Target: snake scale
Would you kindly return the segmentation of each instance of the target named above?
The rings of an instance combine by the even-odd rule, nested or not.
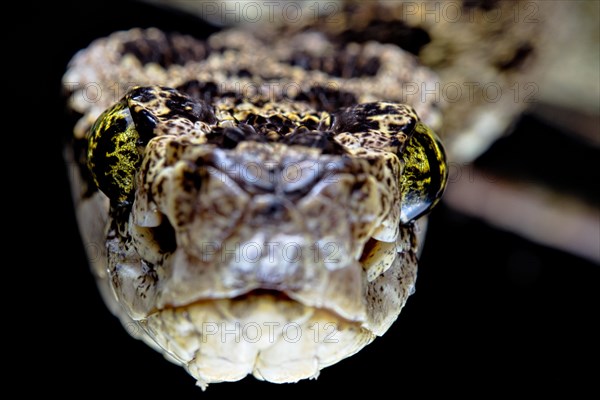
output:
[[[446,64],[461,37],[444,44],[435,25],[414,27],[401,11],[405,2],[346,2],[335,23],[324,23],[331,16],[315,17],[296,25],[277,24],[228,28],[203,39],[153,28],[122,31],[97,40],[74,56],[63,79],[71,110],[80,115],[65,155],[80,168],[72,184],[82,239],[97,253],[91,258],[92,269],[105,302],[130,333],[187,370],[204,389],[209,383],[239,380],[250,374],[261,380],[280,383],[318,377],[319,371],[357,352],[389,329],[415,287],[417,264],[426,215],[442,196],[448,174],[445,150],[435,131],[441,130],[456,147],[452,132],[480,127],[489,105],[470,101],[477,118],[458,118],[466,104],[450,103],[426,93],[441,78],[422,62]],[[510,75],[530,50],[522,43],[506,49],[499,46],[471,69],[485,71],[491,66]],[[489,2],[458,2],[459,6],[480,16],[499,6]],[[460,63],[438,71],[448,74],[460,69]],[[469,33],[476,37],[479,24],[471,24]]]

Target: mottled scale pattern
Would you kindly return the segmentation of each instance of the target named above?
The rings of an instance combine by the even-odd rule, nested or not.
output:
[[[279,383],[317,377],[321,369],[353,354],[389,329],[415,287],[419,223],[441,197],[447,178],[444,148],[431,128],[439,127],[440,104],[403,94],[402,82],[427,82],[436,77],[412,55],[391,44],[335,42],[314,31],[266,40],[239,29],[226,30],[202,40],[154,29],[132,29],[96,41],[73,58],[63,79],[71,110],[81,114],[67,156],[80,161],[80,179],[73,183],[80,226],[85,241],[103,244],[101,255],[92,259],[92,268],[106,303],[135,336],[186,369],[204,389],[208,383],[239,380],[250,374],[260,379]],[[103,94],[94,102],[82,100],[89,85],[97,85]],[[301,333],[297,341],[288,338],[292,328]],[[248,339],[248,329],[262,334]],[[239,337],[224,334],[239,329]]]

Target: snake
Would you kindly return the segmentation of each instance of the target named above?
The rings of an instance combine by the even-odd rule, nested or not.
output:
[[[460,38],[445,47],[436,26],[412,27],[406,13],[390,15],[388,11],[401,9],[403,2],[346,2],[337,23],[327,23],[330,14],[296,25],[272,23],[254,27],[228,27],[205,38],[151,28],[135,28],[99,38],[73,57],[63,78],[68,108],[79,117],[65,149],[65,156],[75,167],[72,184],[76,215],[97,284],[107,306],[131,334],[185,369],[204,390],[208,384],[242,379],[249,375],[268,382],[285,383],[318,377],[321,370],[355,354],[389,329],[415,289],[418,262],[429,213],[441,199],[448,179],[448,151],[436,131],[442,131],[455,148],[453,130],[471,132],[489,117],[488,105],[471,101],[473,119],[456,117],[465,106],[427,95],[427,89],[460,66],[433,68],[453,58],[448,55]],[[511,73],[529,50],[524,44],[491,52],[478,66]],[[420,49],[427,43],[443,48],[446,57],[424,56]],[[488,3],[460,5],[481,15],[494,7]]]

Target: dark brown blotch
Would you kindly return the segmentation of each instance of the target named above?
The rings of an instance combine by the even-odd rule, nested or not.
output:
[[[166,34],[162,32],[157,32],[150,36],[147,31],[143,31],[141,36],[129,41],[123,43],[121,49],[123,55],[130,54],[139,60],[141,64],[155,63],[167,69],[170,65],[183,65],[191,61],[200,61],[206,58],[209,53],[209,48],[205,43],[188,36],[177,34]]]
[[[398,20],[384,21],[380,19],[373,19],[367,26],[359,30],[353,29],[349,29],[341,33],[340,38],[343,43],[354,42],[361,43],[365,43],[369,41],[376,41],[382,43],[389,43],[397,45],[404,50],[418,56],[421,49],[431,41],[429,34],[422,28],[409,26],[402,21]]]
[[[381,63],[378,57],[364,57],[359,54],[352,54],[346,51],[342,50],[334,54],[330,54],[322,56],[314,56],[304,51],[297,51],[288,62],[293,66],[298,66],[307,70],[315,70],[322,71],[332,76],[339,77],[344,79],[375,76],[379,70]]]
[[[186,118],[192,122],[200,121],[208,123],[216,123],[217,121],[213,108],[206,102],[202,100],[192,98],[171,88],[169,98],[166,100],[165,105],[169,110],[168,114],[161,116],[165,119],[180,117]]]
[[[305,102],[318,111],[323,111],[332,112],[340,108],[347,107],[357,103],[357,97],[352,93],[338,89],[338,88],[333,86],[312,86],[309,90],[298,93],[293,100]]]
[[[331,131],[310,131],[305,128],[303,129],[298,129],[283,139],[283,143],[290,145],[301,146],[320,149],[323,154],[341,155],[346,153],[342,145],[335,141]]]

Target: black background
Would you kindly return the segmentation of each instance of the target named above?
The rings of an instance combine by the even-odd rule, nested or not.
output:
[[[252,396],[327,395],[346,396],[363,387],[376,396],[426,395],[436,393],[485,396],[501,392],[514,394],[551,392],[560,387],[576,391],[598,382],[598,332],[600,266],[556,250],[545,248],[458,213],[442,204],[432,215],[425,250],[420,263],[417,290],[390,331],[356,355],[322,371],[318,380],[276,386],[249,378],[237,383],[212,384],[205,393],[194,386],[194,380],[181,368],[171,364],[141,342],[132,339],[103,305],[91,276],[74,219],[65,166],[61,155],[62,138],[70,132],[72,120],[65,112],[59,81],[71,56],[95,38],[135,26],[156,26],[204,37],[215,29],[193,18],[138,2],[61,2],[41,7],[27,3],[7,42],[13,74],[7,81],[19,125],[18,135],[27,132],[29,136],[12,136],[22,160],[16,168],[22,189],[12,202],[25,208],[28,221],[16,229],[16,246],[23,246],[18,273],[25,283],[22,297],[33,298],[36,307],[24,306],[24,298],[11,299],[10,308],[25,316],[24,328],[17,331],[17,340],[26,338],[28,352],[20,357],[14,371],[26,375],[31,385],[20,386],[24,394],[40,385],[48,395],[90,395],[145,398],[163,397],[192,398],[233,394]],[[514,135],[493,148],[479,163],[492,169],[503,165],[517,139],[520,152],[537,151],[552,159],[568,150],[586,157],[583,162],[593,166],[599,152],[589,151],[533,118],[525,117],[518,125]],[[557,136],[554,147],[542,148],[543,144],[529,138],[533,131]],[[600,181],[592,168],[585,177],[589,182],[570,189],[588,191]],[[520,168],[534,167],[547,159],[531,157]]]

